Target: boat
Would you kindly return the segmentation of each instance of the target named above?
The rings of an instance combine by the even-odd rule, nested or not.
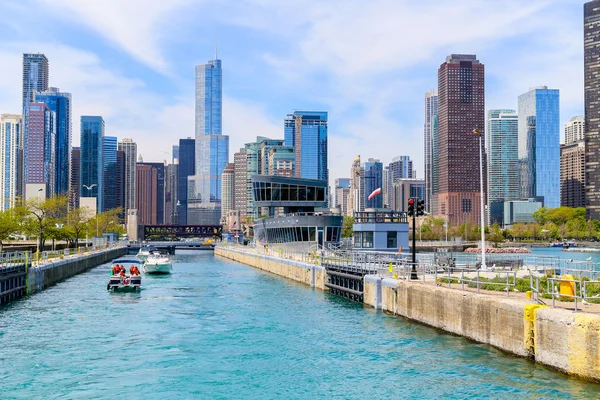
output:
[[[156,251],[149,255],[144,263],[143,267],[143,271],[148,274],[170,274],[172,270],[172,263],[169,257]]]
[[[149,246],[147,246],[141,247],[137,255],[137,258],[143,261],[144,261],[154,252],[158,251],[157,247],[147,245]]]
[[[551,247],[558,247],[562,248],[564,245],[564,243],[562,242],[556,241],[552,243],[548,246]]]
[[[107,290],[116,291],[139,291],[141,288],[141,282],[142,278],[140,272],[140,267],[142,266],[142,262],[136,258],[132,257],[123,257],[113,261],[111,264],[111,275],[107,286]],[[117,273],[118,267],[122,267],[125,271],[122,273]]]

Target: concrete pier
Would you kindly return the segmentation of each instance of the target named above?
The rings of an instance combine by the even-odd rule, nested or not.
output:
[[[524,357],[584,380],[600,382],[600,315],[543,306],[522,298],[499,296],[462,291],[410,281],[396,280],[375,275],[366,275],[364,279],[364,304],[380,310],[491,346],[520,357]],[[241,249],[215,248],[216,255],[246,264],[326,291],[327,273],[323,267],[291,260],[262,255]]]

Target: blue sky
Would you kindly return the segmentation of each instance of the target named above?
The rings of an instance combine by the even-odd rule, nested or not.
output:
[[[21,57],[24,52],[43,52],[50,58],[50,85],[73,94],[75,146],[79,141],[79,115],[102,115],[106,121],[106,135],[134,138],[146,162],[166,159],[177,139],[194,135],[194,66],[214,58],[216,37],[224,71],[224,133],[230,135],[230,155],[258,135],[283,139],[283,118],[294,109],[329,111],[330,179],[348,176],[353,157],[378,158],[386,163],[399,154],[413,157],[419,178],[423,176],[423,95],[437,84],[437,69],[449,53],[474,53],[486,67],[486,108],[517,108],[517,97],[531,86],[545,85],[561,90],[561,124],[583,113],[583,45],[582,18],[584,1],[568,0],[419,0],[321,1],[293,0],[0,0],[0,113],[20,113],[21,93]]]

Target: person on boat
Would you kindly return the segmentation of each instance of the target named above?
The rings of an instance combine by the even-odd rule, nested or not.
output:
[[[112,267],[111,275],[117,275],[120,271],[120,267],[118,264]]]

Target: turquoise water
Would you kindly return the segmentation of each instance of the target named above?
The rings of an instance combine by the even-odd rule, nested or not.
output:
[[[348,399],[411,398],[600,398],[600,386],[571,379],[528,361],[507,355],[493,349],[373,310],[257,270],[205,254],[176,255],[173,275],[164,277],[144,277],[142,293],[115,294],[105,291],[110,268],[105,265],[65,281],[45,291],[0,309],[0,398],[55,398],[234,399],[297,399],[331,398]]]

